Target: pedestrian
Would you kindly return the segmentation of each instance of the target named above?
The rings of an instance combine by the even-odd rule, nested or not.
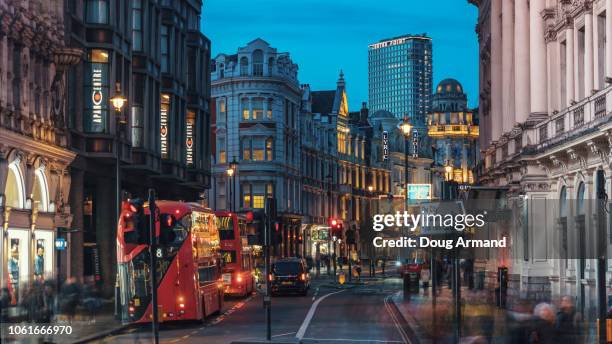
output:
[[[569,296],[562,296],[560,304],[557,314],[555,326],[559,340],[563,343],[572,344],[579,343],[581,334],[580,327],[581,316],[576,312],[573,299]]]
[[[10,292],[8,288],[5,287],[1,289],[0,294],[0,324],[8,322],[8,307],[10,306],[11,300]]]
[[[84,289],[83,294],[83,304],[87,310],[89,315],[89,323],[96,323],[96,315],[102,306],[102,301],[99,293],[96,286],[93,284],[87,284]]]
[[[535,306],[533,313],[533,317],[529,322],[528,339],[528,343],[548,344],[559,343],[556,333],[555,324],[555,311],[553,306],[548,303],[540,303]]]
[[[81,293],[81,289],[77,282],[75,277],[70,277],[62,287],[59,297],[60,301],[60,310],[62,314],[66,316],[68,321],[72,321],[74,317],[77,307],[80,301]]]

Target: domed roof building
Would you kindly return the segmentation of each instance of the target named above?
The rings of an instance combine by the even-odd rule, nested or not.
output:
[[[459,183],[473,183],[472,169],[475,165],[478,150],[477,145],[479,130],[477,120],[472,111],[468,109],[467,96],[463,91],[463,87],[457,80],[449,78],[441,81],[436,88],[436,92],[432,98],[432,106],[428,121],[428,136],[432,139],[435,149],[435,163],[439,166],[444,166],[447,181],[453,180]]]

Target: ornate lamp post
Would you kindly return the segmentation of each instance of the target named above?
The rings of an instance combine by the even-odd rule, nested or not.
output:
[[[409,122],[408,117],[404,117],[403,121],[398,125],[404,137],[404,179],[405,183],[404,188],[404,192],[406,199],[406,203],[408,202],[407,197],[407,190],[409,181],[408,180],[408,157],[409,139],[412,132],[412,126]]]
[[[120,83],[116,83],[116,87],[115,94],[110,100],[111,103],[117,115],[116,136],[115,134],[116,144],[116,155],[115,153],[116,161],[116,168],[115,172],[116,182],[116,190],[117,212],[116,214],[118,219],[120,213],[122,197],[121,196],[121,185],[120,162],[121,158],[120,151],[120,136],[119,125],[127,123],[122,114],[122,110],[123,106],[127,103],[127,99],[121,95]]]
[[[237,160],[236,162],[236,158],[234,155],[232,162],[229,163],[228,168],[226,172],[228,176],[229,190],[229,209],[230,211],[234,211],[233,206],[233,199],[232,190],[233,186],[235,189],[235,175],[237,170],[238,164]]]

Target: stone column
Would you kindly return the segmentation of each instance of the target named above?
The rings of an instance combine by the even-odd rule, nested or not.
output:
[[[598,18],[595,6],[592,6],[593,34],[592,40],[593,44],[593,89],[599,90],[604,86],[600,84],[600,76],[598,76],[598,70],[600,63],[604,63],[604,61],[599,61],[598,45],[599,37],[605,33],[599,33],[599,28],[597,20]]]
[[[585,27],[585,45],[584,68],[584,96],[586,97],[590,96],[591,93],[594,88],[593,85],[594,74],[593,73],[593,55],[597,55],[593,53],[593,19],[592,12],[588,11],[584,13]]]
[[[612,77],[612,0],[605,0],[606,15],[605,30],[605,37],[607,37],[606,41],[605,54],[605,77]]]
[[[542,12],[545,8],[545,0],[531,0],[529,10],[530,22],[529,31],[530,35],[529,39],[530,48],[529,53],[531,58],[530,65],[530,113],[543,113],[547,111],[547,59],[544,24],[542,16]]]
[[[502,116],[503,110],[502,91],[503,87],[502,74],[502,39],[501,16],[501,6],[502,0],[491,0],[491,88],[491,109],[490,113],[491,121],[491,141],[496,141],[502,136]]]
[[[502,83],[503,119],[503,132],[509,132],[515,124],[514,81],[514,24],[513,20],[514,0],[502,0]]]
[[[571,102],[574,98],[574,36],[573,23],[567,24],[566,33],[566,93],[565,106],[569,106]]]
[[[514,102],[515,100],[515,122],[522,123],[526,120],[530,110],[530,13],[527,2],[529,0],[515,0],[514,50],[515,57],[513,62],[515,69]]]

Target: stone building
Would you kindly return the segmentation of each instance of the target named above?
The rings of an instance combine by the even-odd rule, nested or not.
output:
[[[293,256],[300,252],[299,243],[301,225],[302,201],[300,133],[300,104],[303,96],[297,79],[298,67],[286,52],[279,52],[263,40],[258,38],[239,48],[236,54],[218,54],[212,62],[212,94],[214,107],[213,166],[212,171],[214,182],[211,190],[210,205],[215,210],[232,210],[242,212],[263,210],[266,198],[276,198],[278,213],[280,219],[278,237],[274,238],[274,254],[278,256]],[[234,177],[229,177],[226,172],[234,160],[238,165]]]
[[[66,95],[66,72],[81,59],[82,53],[79,49],[67,48],[63,25],[64,17],[62,1],[0,0],[0,217],[2,221],[0,232],[0,289],[8,288],[11,306],[21,302],[27,289],[33,282],[65,277],[70,254],[63,254],[58,257],[55,253],[55,239],[66,238],[67,230],[71,226],[74,214],[69,203],[71,183],[70,165],[76,155],[69,150],[67,119],[70,115],[64,99]]]
[[[477,119],[467,105],[467,97],[460,83],[453,79],[444,79],[437,85],[436,90],[432,98],[432,108],[428,120],[428,130],[427,134],[431,140],[434,147],[435,154],[434,158],[436,166],[444,168],[445,179],[454,181],[460,184],[474,184],[473,170],[479,157],[478,145],[479,131]]]
[[[197,201],[210,183],[210,42],[200,31],[201,2],[141,0],[112,2],[105,0],[67,0],[65,21],[66,37],[71,46],[84,50],[84,60],[67,75],[69,146],[78,154],[71,167],[72,188],[70,204],[74,214],[71,250],[72,276],[97,281],[108,295],[113,291],[116,276],[115,235],[119,202],[127,197],[146,199],[148,188],[155,188],[158,199]],[[109,100],[118,96],[125,98],[125,106],[117,110]]]
[[[492,251],[489,260],[480,262],[480,268],[488,271],[493,281],[498,267],[507,267],[509,271],[509,304],[525,299],[532,301],[554,299],[565,294],[575,296],[580,310],[585,314],[593,314],[596,300],[596,265],[589,252],[599,242],[609,243],[609,234],[604,237],[597,233],[597,207],[592,200],[610,195],[610,139],[612,134],[610,126],[612,59],[612,21],[607,14],[612,13],[612,0],[589,1],[525,0],[506,1],[498,0],[470,1],[480,9],[477,29],[480,46],[481,66],[480,100],[481,104],[481,147],[483,158],[478,177],[483,187],[498,191],[515,215],[509,226],[493,226],[491,235],[495,237],[510,236],[513,246],[505,251]]]

